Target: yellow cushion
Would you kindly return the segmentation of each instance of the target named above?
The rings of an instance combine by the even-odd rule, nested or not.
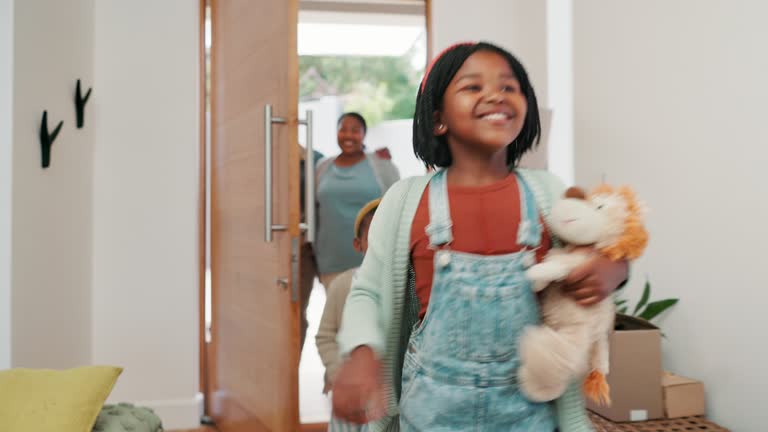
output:
[[[104,366],[90,366],[60,371],[22,368],[0,371],[0,432],[90,432],[98,414],[121,372],[123,368]]]

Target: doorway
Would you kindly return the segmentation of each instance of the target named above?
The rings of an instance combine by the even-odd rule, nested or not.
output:
[[[424,174],[426,168],[414,157],[411,141],[413,112],[415,107],[415,95],[426,65],[428,42],[424,7],[418,8],[377,10],[373,8],[359,8],[352,11],[332,7],[320,8],[317,2],[301,3],[298,27],[299,81],[299,114],[311,111],[314,120],[312,135],[313,147],[325,157],[332,157],[340,153],[336,138],[337,119],[343,112],[358,112],[365,118],[368,128],[365,138],[366,151],[387,148],[402,177]],[[299,371],[300,418],[303,424],[319,424],[328,422],[331,414],[331,404],[328,396],[323,393],[325,369],[315,344],[315,339],[325,303],[325,288],[316,280],[307,307],[308,330],[301,356]],[[300,127],[299,142],[303,147],[306,143],[306,132]]]
[[[200,381],[208,420],[216,420],[219,430],[287,430],[284,425],[297,424],[320,426],[330,419],[330,402],[322,392],[324,371],[314,341],[325,299],[324,289],[316,281],[308,305],[309,330],[303,348],[299,353],[299,307],[291,290],[295,281],[295,243],[299,237],[298,202],[298,150],[294,143],[306,144],[307,131],[301,124],[307,110],[314,114],[314,147],[328,157],[338,153],[335,128],[338,115],[345,111],[358,111],[370,121],[366,143],[371,149],[388,148],[403,177],[424,173],[424,167],[414,158],[411,146],[411,126],[416,90],[426,64],[429,42],[426,19],[429,2],[414,0],[365,1],[289,0],[264,10],[250,2],[225,2],[218,0],[201,0],[201,93],[205,95],[201,110],[204,141],[201,145],[201,234]],[[263,239],[267,219],[260,219],[270,198],[264,196],[266,149],[263,144],[265,104],[274,104],[276,122],[272,124],[273,227],[272,246]],[[263,364],[293,365],[293,372],[278,380]],[[275,314],[281,325],[262,319],[260,310]],[[257,74],[272,84],[266,87],[246,78]],[[265,273],[251,269],[256,261],[259,266],[270,264]],[[271,62],[250,62],[255,58],[270,58]],[[254,288],[266,293],[252,298]],[[246,296],[240,305],[238,295]]]

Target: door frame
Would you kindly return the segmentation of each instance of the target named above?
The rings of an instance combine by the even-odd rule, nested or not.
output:
[[[206,264],[208,240],[206,234],[206,227],[208,222],[207,211],[208,202],[207,197],[207,178],[209,174],[207,168],[207,137],[208,129],[206,119],[206,109],[208,101],[215,97],[215,88],[210,88],[210,94],[206,93],[207,74],[205,37],[206,29],[206,11],[210,0],[198,0],[199,16],[198,24],[199,28],[198,42],[199,60],[199,119],[198,168],[199,172],[198,189],[198,207],[197,211],[198,229],[198,349],[199,375],[199,390],[203,397],[203,416],[207,417],[210,412],[210,406],[212,383],[208,370],[215,366],[214,361],[208,354],[208,345],[206,341],[207,330],[205,317],[206,307]],[[427,43],[426,50],[427,54],[426,65],[432,60],[433,51],[432,0],[424,0],[424,12]],[[302,424],[302,429],[307,431],[320,430],[325,430],[326,424]],[[213,121],[213,112],[210,119]]]
[[[207,218],[207,180],[208,176],[207,163],[207,137],[206,108],[208,100],[206,92],[206,58],[205,35],[207,0],[199,0],[199,24],[198,47],[199,63],[198,67],[199,79],[199,132],[198,155],[199,164],[198,199],[198,294],[199,298],[198,311],[198,338],[199,376],[199,390],[203,396],[203,415],[207,416],[209,412],[209,400],[210,386],[208,380],[208,362],[206,338],[206,300],[207,240],[206,236]]]

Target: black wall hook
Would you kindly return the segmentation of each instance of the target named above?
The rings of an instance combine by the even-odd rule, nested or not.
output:
[[[75,98],[76,118],[76,127],[79,129],[83,127],[84,123],[84,109],[87,102],[91,94],[92,88],[89,88],[84,97],[82,96],[81,87],[81,80],[78,78],[76,86]]]
[[[50,149],[60,130],[64,121],[60,121],[52,133],[49,134],[47,120],[47,111],[43,111],[42,119],[40,129],[40,142],[42,154],[42,167],[45,168],[49,167],[50,163]]]

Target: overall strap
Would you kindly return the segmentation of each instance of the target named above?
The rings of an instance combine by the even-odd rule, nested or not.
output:
[[[446,170],[441,170],[431,178],[429,186],[429,213],[430,221],[426,228],[426,232],[429,237],[430,243],[430,247],[436,247],[449,244],[453,241],[452,232],[452,223],[450,215],[450,209],[448,195]]]
[[[539,219],[535,197],[531,189],[523,177],[516,173],[520,198],[520,221],[517,234],[517,243],[522,246],[537,247],[540,242],[542,232],[542,228]]]

